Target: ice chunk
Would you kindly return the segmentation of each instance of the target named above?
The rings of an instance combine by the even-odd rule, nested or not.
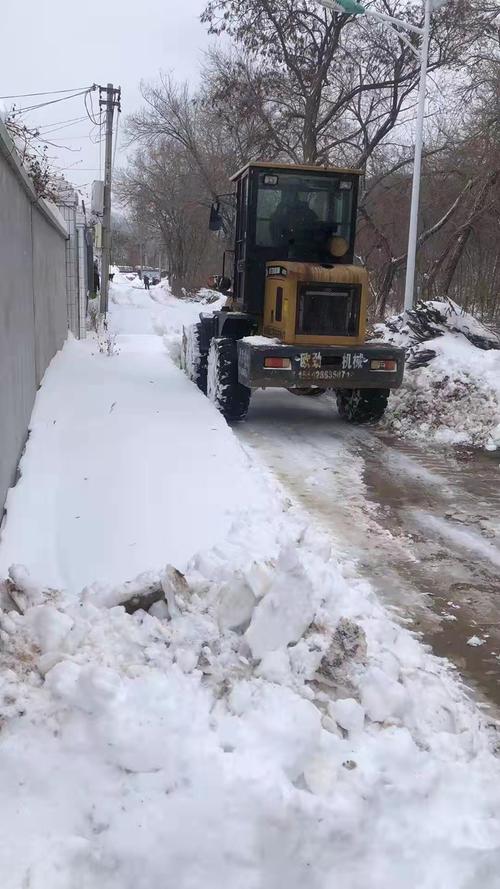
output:
[[[334,700],[329,706],[329,711],[338,724],[344,729],[350,733],[356,733],[362,731],[364,724],[365,713],[363,708],[357,701],[352,698]]]
[[[269,681],[284,684],[290,679],[290,659],[286,650],[281,649],[265,654],[255,672],[257,676],[263,677]]]
[[[246,634],[246,638],[254,657],[261,658],[268,652],[281,648],[292,642],[298,641],[313,619],[314,613],[307,584],[290,584],[290,579],[282,576],[273,584],[272,591],[267,594],[255,608],[251,622]]]
[[[292,781],[302,774],[307,764],[317,752],[322,730],[320,711],[311,703],[301,698],[290,689],[260,680],[239,682],[230,695],[230,706],[237,719],[229,717],[224,726],[225,738],[250,754],[265,765],[267,771],[271,766],[284,771]]]
[[[221,585],[219,592],[217,606],[217,617],[221,629],[245,630],[248,626],[256,603],[255,595],[243,576],[235,574],[233,581],[229,581]]]
[[[35,607],[29,610],[26,616],[27,625],[31,628],[33,635],[42,654],[60,649],[61,645],[73,626],[73,620],[66,614],[60,611],[52,605],[47,604]]]
[[[472,647],[477,647],[481,646],[486,643],[484,642],[487,640],[481,638],[476,635],[472,635],[467,641],[467,645],[471,646]]]
[[[389,678],[379,667],[373,666],[367,670],[360,682],[361,692],[361,702],[368,717],[375,722],[383,722],[395,718],[400,718],[408,708],[408,693],[402,684]]]

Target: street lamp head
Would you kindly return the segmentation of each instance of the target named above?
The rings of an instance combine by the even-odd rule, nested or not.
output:
[[[365,8],[359,3],[355,2],[355,0],[317,0],[321,5],[330,10],[346,14],[356,15],[360,15],[366,12]]]

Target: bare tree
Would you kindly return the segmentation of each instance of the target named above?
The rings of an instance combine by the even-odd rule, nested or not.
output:
[[[137,152],[126,171],[119,177],[116,188],[122,201],[150,234],[149,238],[161,243],[169,267],[172,286],[178,293],[196,288],[205,283],[211,261],[218,251],[212,240],[208,238],[208,223],[210,200],[204,187],[203,175],[193,164],[191,157],[187,150],[172,140],[160,139]]]
[[[293,161],[348,163],[363,167],[396,126],[410,111],[419,74],[419,63],[411,47],[419,39],[413,35],[400,37],[377,24],[354,22],[352,16],[323,10],[312,0],[209,0],[202,17],[213,34],[228,33],[244,53],[244,63],[223,65],[217,64],[218,88],[222,108],[231,103],[235,115],[241,116],[241,108],[260,101],[262,120],[268,132],[272,149]],[[433,15],[428,73],[456,69],[484,34],[484,8],[475,9],[473,3],[461,0]],[[401,0],[384,0],[383,6],[388,14],[405,18],[417,25],[421,24],[421,11]],[[261,97],[262,85],[266,86],[267,94]]]
[[[222,244],[206,234],[208,207],[217,195],[230,191],[229,175],[249,159],[260,158],[363,167],[364,171],[359,232],[359,251],[372,272],[378,311],[400,298],[400,278],[406,262],[406,239],[412,158],[411,129],[419,64],[412,47],[418,37],[399,37],[378,25],[320,9],[313,0],[208,0],[203,17],[213,34],[227,33],[233,40],[232,47],[209,51],[203,71],[202,87],[195,93],[162,74],[156,84],[142,84],[145,107],[128,120],[129,139],[141,146],[120,183],[121,194],[138,217],[162,239],[179,287],[195,287],[221,254]],[[487,130],[491,148],[495,137],[486,110],[491,105],[492,59],[498,63],[495,17],[498,13],[492,0],[458,0],[433,15],[429,71],[431,82],[421,206],[418,267],[419,292],[433,295],[446,292],[463,299],[473,280],[472,265],[481,276],[485,304],[491,305],[500,265],[498,246],[488,253],[489,223],[497,209],[498,179],[487,167]],[[381,0],[387,13],[421,24],[419,9],[403,0]],[[472,244],[484,260],[465,267]],[[479,123],[466,109],[481,111]],[[498,108],[489,117],[498,121]]]
[[[498,65],[490,66],[490,77],[483,71],[477,71],[482,87],[472,95],[469,84],[459,92],[467,95],[467,112],[448,121],[448,130],[440,133],[441,145],[428,149],[423,171],[418,267],[419,295],[426,297],[450,296],[489,317],[496,315],[498,296],[498,250],[493,233],[497,229],[500,213],[499,174],[500,170],[499,85]],[[374,274],[378,313],[383,314],[389,301],[398,306],[401,298],[401,274],[406,264],[406,238],[410,191],[410,180],[404,160],[400,164],[380,170],[367,184],[365,199],[361,207],[360,248]]]

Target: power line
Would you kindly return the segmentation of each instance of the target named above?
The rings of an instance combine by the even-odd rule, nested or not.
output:
[[[81,133],[83,134],[71,135],[64,135],[60,137],[52,137],[55,142],[59,142],[63,141],[64,142],[70,140],[76,140],[85,141],[89,137],[89,133]],[[45,135],[41,135],[35,138],[39,139],[38,140],[43,142],[45,139]]]
[[[35,128],[40,132],[40,136],[44,138],[47,135],[52,135],[55,133],[72,127],[79,123],[83,122],[87,120],[86,116],[82,117],[76,118],[72,121],[67,123],[60,126],[45,125],[45,126]]]
[[[89,88],[71,88],[73,89],[59,90],[55,91],[37,92],[25,94],[20,94],[4,96],[0,96],[0,100],[4,99],[21,98],[33,97],[47,95],[55,95],[72,92],[75,92],[79,90],[83,91]]]
[[[85,95],[90,92],[90,90],[97,88],[93,84],[93,86],[67,96],[49,101],[14,110],[10,113],[15,116],[33,111],[51,105],[77,97],[81,95]]]
[[[81,151],[81,148],[73,148],[63,145],[57,145],[57,143],[49,140],[43,140],[43,144],[52,146],[60,150],[64,150],[69,151],[73,153],[77,153]],[[62,141],[61,139],[57,141]]]
[[[76,117],[59,121],[55,121],[50,123],[38,125],[37,128],[38,130],[42,130],[50,128],[58,127],[60,126],[61,128],[67,124],[70,124],[86,120],[86,116],[79,116],[81,117]]]
[[[92,93],[90,91],[88,95],[89,96],[91,109],[93,118],[95,119],[95,113],[94,109]],[[99,123],[101,120],[101,112],[99,107]]]
[[[86,113],[89,119],[96,127],[100,124],[96,121],[95,116],[95,112],[93,106],[90,91],[85,93],[84,102]],[[89,96],[91,104],[91,111],[89,111],[87,100]]]

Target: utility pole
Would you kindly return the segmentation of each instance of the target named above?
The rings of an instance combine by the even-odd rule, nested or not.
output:
[[[113,118],[115,106],[120,112],[120,104],[121,92],[120,88],[114,89],[113,84],[108,83],[106,88],[99,86],[99,92],[100,96],[99,105],[106,108],[105,153],[104,188],[102,235],[101,289],[100,294],[100,313],[106,316],[108,309],[109,279],[109,272],[111,253],[111,199],[112,165]]]

